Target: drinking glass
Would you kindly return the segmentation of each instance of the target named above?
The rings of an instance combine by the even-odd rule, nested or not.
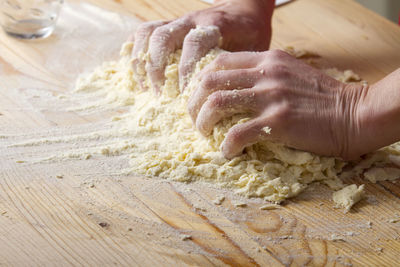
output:
[[[27,39],[44,38],[49,36],[54,30],[62,6],[63,0],[0,0],[0,23],[2,27],[7,34],[18,38]]]

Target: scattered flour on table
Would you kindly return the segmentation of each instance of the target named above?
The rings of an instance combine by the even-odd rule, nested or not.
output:
[[[239,194],[249,197],[258,197],[277,203],[299,194],[311,183],[320,181],[336,191],[344,187],[341,178],[360,174],[371,167],[382,168],[388,163],[400,162],[400,144],[395,144],[367,156],[350,169],[344,172],[342,168],[349,164],[333,157],[322,157],[309,153],[288,148],[281,144],[269,142],[261,142],[246,148],[243,155],[230,160],[224,159],[219,149],[227,131],[234,125],[247,121],[246,115],[237,115],[222,121],[215,127],[212,135],[206,138],[196,131],[185,106],[191,93],[196,87],[197,80],[192,80],[184,92],[180,93],[178,83],[178,66],[181,50],[169,56],[169,63],[165,72],[166,80],[161,96],[156,97],[151,90],[141,91],[135,81],[131,63],[131,51],[134,43],[124,43],[121,52],[121,58],[117,61],[105,62],[91,73],[78,78],[75,91],[78,96],[87,99],[86,104],[73,108],[78,112],[95,112],[100,108],[106,106],[129,108],[127,112],[114,117],[105,129],[88,134],[42,140],[37,140],[19,145],[37,145],[42,142],[53,143],[66,141],[78,143],[83,140],[94,140],[101,141],[101,145],[90,145],[62,155],[49,158],[47,160],[61,160],[66,157],[70,158],[85,159],[94,154],[106,156],[127,155],[130,159],[129,168],[120,173],[142,174],[148,176],[155,176],[180,182],[204,181],[228,188]],[[341,72],[330,69],[325,72],[333,77],[345,82],[358,78],[352,71]],[[197,63],[195,73],[198,72],[224,50],[214,49]],[[387,179],[384,171],[371,171],[368,177],[370,181]],[[263,130],[267,133],[274,130],[267,127]],[[389,172],[390,179],[394,179],[394,174]]]

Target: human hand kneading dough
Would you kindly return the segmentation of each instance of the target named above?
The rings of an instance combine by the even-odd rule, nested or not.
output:
[[[182,47],[181,60],[179,64],[179,74],[180,90],[184,89],[197,62],[213,48],[217,46],[232,52],[221,55],[199,74],[200,85],[194,92],[188,104],[189,112],[199,131],[205,135],[210,134],[216,123],[223,119],[238,113],[249,113],[251,120],[230,129],[222,145],[222,152],[226,158],[231,158],[240,154],[245,147],[262,140],[270,140],[284,143],[288,146],[322,155],[342,157],[344,159],[354,159],[365,153],[372,151],[400,140],[400,68],[379,82],[371,86],[356,84],[347,85],[332,78],[281,51],[268,51],[271,37],[271,20],[275,0],[217,0],[212,8],[194,12],[172,21],[162,21],[148,22],[141,25],[134,36],[135,42],[132,53],[134,73],[140,74],[136,78],[143,89],[145,85],[144,81],[146,72],[157,94],[165,80],[164,72],[167,65],[169,55]],[[269,134],[262,128],[266,127],[273,128]],[[257,53],[236,51],[266,51]]]
[[[198,130],[204,135],[209,135],[216,123],[235,114],[247,113],[251,118],[248,122],[236,125],[229,130],[221,147],[225,158],[232,158],[242,153],[244,148],[259,141],[266,140],[281,142],[290,147],[315,153],[320,155],[337,156],[346,159],[354,159],[363,154],[400,140],[400,69],[376,84],[371,86],[356,84],[345,84],[336,80],[282,51],[274,50],[263,52],[243,52],[222,54],[200,72],[198,77],[200,84],[189,99],[188,110]],[[269,133],[262,129],[267,126],[273,130]]]
[[[172,21],[157,21],[147,22],[140,25],[134,36],[135,42],[132,54],[134,73],[148,73],[152,87],[159,93],[160,88],[165,80],[164,72],[168,62],[168,56],[178,49],[182,48],[182,54],[179,66],[179,77],[181,91],[187,84],[187,77],[193,70],[197,61],[207,54],[210,49],[219,46],[228,51],[263,51],[269,48],[271,33],[271,18],[274,6],[274,0],[219,0],[210,8],[194,12]],[[144,75],[137,77],[140,87],[144,87]],[[142,57],[148,52],[148,60]]]

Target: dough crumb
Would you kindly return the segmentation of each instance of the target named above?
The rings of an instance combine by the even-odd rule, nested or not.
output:
[[[271,134],[271,130],[273,130],[269,127],[267,126],[261,129],[267,134]]]
[[[105,222],[100,222],[99,225],[100,226],[103,228],[106,228],[110,226],[109,223]]]
[[[364,185],[361,185],[358,187],[354,184],[347,186],[340,190],[333,193],[333,200],[336,204],[336,208],[344,208],[346,213],[350,210],[352,206],[361,200],[364,196]]]
[[[222,196],[219,196],[212,202],[216,205],[221,205],[225,199],[225,196],[221,195]]]
[[[379,167],[374,167],[364,173],[364,177],[368,179],[370,182],[375,183],[381,181],[389,180],[392,181],[396,179],[400,178],[400,169],[398,168],[393,168],[387,167],[383,168]]]
[[[192,240],[192,236],[190,235],[181,235],[181,240],[185,241]]]
[[[262,206],[261,205],[260,210],[272,210],[280,208],[282,206],[275,204],[267,204]]]
[[[389,223],[395,223],[400,222],[400,217],[396,218],[393,218],[388,220]]]
[[[304,49],[296,49],[292,46],[286,46],[284,49],[284,51],[293,56],[297,58],[302,58],[317,57],[321,57],[317,54]]]
[[[59,179],[63,179],[65,177],[62,175],[57,175],[56,178]]]
[[[345,239],[343,237],[336,234],[332,234],[329,239],[331,241],[338,242],[336,241],[341,241],[345,242]]]
[[[239,207],[244,208],[242,207],[247,207],[247,204],[243,202],[238,202],[234,203],[235,208],[236,207]]]

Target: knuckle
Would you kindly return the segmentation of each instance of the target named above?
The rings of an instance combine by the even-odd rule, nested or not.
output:
[[[279,124],[281,128],[288,124],[289,122],[288,118],[290,117],[290,113],[291,111],[289,103],[286,101],[282,101],[284,102],[281,102],[272,115],[272,123],[276,125],[277,124]]]
[[[186,35],[185,40],[184,40],[186,44],[193,46],[193,45],[197,45],[201,44],[204,39],[204,36],[197,32],[195,31],[197,30],[193,30],[188,34]]]
[[[187,107],[188,112],[192,119],[194,119],[196,116],[198,112],[198,110],[197,105],[195,100],[191,98],[188,102]]]
[[[224,104],[224,98],[222,92],[218,91],[219,92],[215,92],[208,97],[208,99],[209,103],[212,108],[221,108]]]
[[[285,99],[286,94],[287,94],[285,89],[280,86],[281,85],[277,85],[269,89],[268,90],[268,97],[272,99],[276,102],[279,101],[279,102],[284,99]]]
[[[267,71],[272,78],[282,82],[287,80],[290,78],[291,74],[288,66],[280,62],[273,62],[267,66]]]
[[[231,56],[230,53],[223,53],[219,55],[218,55],[214,61],[214,63],[216,66],[223,67],[228,60],[229,57]]]
[[[212,72],[210,72],[205,74],[204,74],[203,78],[200,84],[200,88],[202,88],[208,90],[209,90],[215,87],[216,83],[215,78],[216,74]]]
[[[229,131],[227,138],[228,141],[233,144],[239,144],[241,141],[242,131],[240,125],[234,125]]]
[[[160,42],[164,42],[168,40],[171,34],[171,32],[164,26],[163,26],[155,29],[151,37],[151,40],[154,41]]]
[[[272,59],[279,59],[277,60],[284,58],[288,55],[287,53],[281,50],[275,49],[268,51],[267,54],[268,52],[267,56]]]
[[[146,31],[152,28],[153,24],[153,23],[150,22],[146,22],[141,24],[138,26],[138,31]]]
[[[155,26],[153,22],[147,22],[139,25],[137,30],[136,33],[139,36],[144,36],[150,34],[153,30]]]

